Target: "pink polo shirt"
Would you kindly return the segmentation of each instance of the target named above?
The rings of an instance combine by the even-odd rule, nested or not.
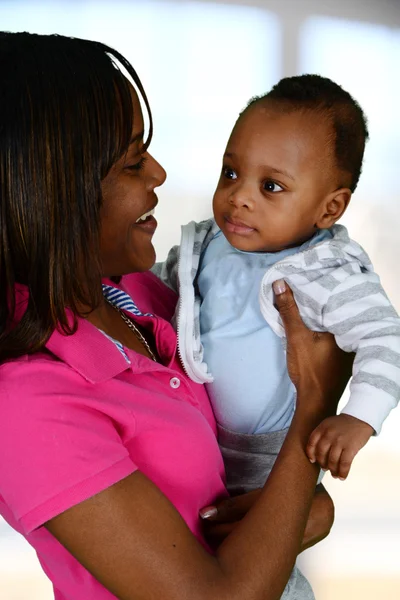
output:
[[[157,316],[138,316],[136,321],[153,332],[164,366],[125,348],[130,365],[112,341],[84,319],[80,320],[77,332],[70,337],[54,332],[47,345],[48,353],[39,353],[0,365],[0,513],[12,527],[21,533],[35,549],[44,570],[53,583],[56,600],[109,600],[115,597],[94,579],[42,525],[51,518],[110,486],[138,469],[151,479],[175,506],[197,538],[203,543],[198,510],[225,495],[223,465],[216,439],[215,422],[205,390],[186,377],[176,357],[176,335],[169,322],[176,302],[176,296],[150,273],[125,276],[119,286],[131,296],[140,310]]]

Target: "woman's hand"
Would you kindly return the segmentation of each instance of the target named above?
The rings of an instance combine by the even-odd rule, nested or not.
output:
[[[258,499],[261,493],[261,488],[241,495],[225,499],[201,510],[200,515],[203,520],[205,536],[212,549],[216,549],[235,528],[248,511]],[[324,539],[329,533],[334,521],[334,505],[330,496],[321,483],[316,488],[300,551],[301,552]]]
[[[311,411],[320,421],[324,418],[335,414],[338,402],[345,388],[350,376],[353,359],[353,354],[346,353],[339,349],[332,334],[313,332],[306,327],[302,320],[290,288],[282,279],[273,284],[276,306],[279,311],[285,329],[287,340],[287,366],[289,375],[297,390],[297,401],[296,412]]]

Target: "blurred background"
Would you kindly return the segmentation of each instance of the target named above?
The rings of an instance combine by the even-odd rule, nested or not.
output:
[[[180,224],[210,216],[212,194],[218,178],[223,150],[236,117],[251,96],[265,92],[282,77],[307,72],[318,73],[332,78],[346,88],[360,103],[369,118],[370,137],[361,182],[343,222],[369,253],[391,299],[400,311],[400,281],[398,263],[400,256],[400,190],[398,184],[400,149],[400,2],[396,0],[274,0],[213,2],[92,0],[12,1],[0,1],[0,30],[63,34],[99,40],[115,47],[131,61],[140,74],[153,108],[155,131],[151,151],[168,170],[169,178],[160,193],[157,214],[160,224],[155,240],[159,259],[164,258],[169,247],[179,241]],[[398,408],[387,421],[379,438],[372,439],[356,460],[347,482],[337,482],[326,476],[325,483],[336,503],[336,523],[329,538],[302,556],[301,562],[313,585],[318,600],[400,600],[400,412]],[[0,519],[0,600],[51,600],[53,596],[50,584],[40,570],[35,554],[24,540],[15,534]]]

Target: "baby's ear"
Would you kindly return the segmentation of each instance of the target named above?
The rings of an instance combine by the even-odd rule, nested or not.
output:
[[[350,201],[352,193],[349,188],[341,188],[336,190],[326,197],[321,206],[320,216],[315,224],[318,229],[325,229],[329,228],[337,222],[343,215]]]

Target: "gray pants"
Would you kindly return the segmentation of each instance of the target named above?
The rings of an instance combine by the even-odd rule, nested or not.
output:
[[[280,431],[255,435],[243,434],[230,431],[218,425],[218,435],[221,452],[224,460],[227,480],[227,488],[231,495],[238,495],[263,486],[270,473],[287,433],[287,429]],[[280,600],[315,600],[311,586],[299,569],[295,566]]]

